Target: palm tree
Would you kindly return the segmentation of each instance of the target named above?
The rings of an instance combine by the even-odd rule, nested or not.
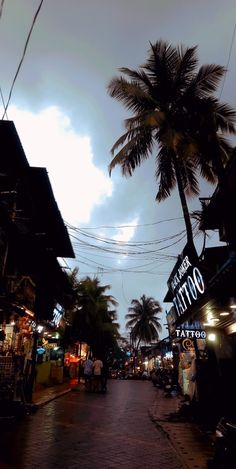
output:
[[[155,198],[159,202],[166,199],[177,186],[179,192],[186,228],[188,242],[194,250],[192,229],[190,217],[187,205],[186,197],[199,194],[198,173],[210,183],[215,183],[218,178],[222,177],[224,167],[228,159],[230,144],[223,138],[222,134],[234,134],[236,113],[229,105],[219,102],[214,95],[221,80],[225,73],[225,69],[219,65],[203,65],[198,70],[197,48],[175,47],[161,40],[154,44],[150,44],[149,56],[145,64],[134,70],[127,68],[120,68],[122,75],[111,80],[108,86],[108,93],[122,103],[133,115],[124,121],[126,131],[115,143],[111,150],[113,158],[109,166],[110,175],[115,165],[121,165],[122,175],[131,176],[136,168],[155,151],[156,161],[156,178],[158,182],[158,191]]]
[[[78,278],[78,269],[76,268],[67,276],[71,285],[72,294],[68,300],[66,311],[66,320],[67,326],[64,335],[64,346],[77,342],[86,342],[90,347],[94,354],[105,355],[107,350],[115,348],[119,337],[119,324],[116,322],[117,318],[116,310],[112,308],[118,304],[112,296],[104,294],[111,287],[108,285],[102,286],[96,277],[93,279],[88,276],[80,281]]]
[[[101,285],[100,280],[96,277],[92,279],[88,276],[79,282],[78,291],[78,307],[76,316],[75,327],[80,337],[80,339],[88,343],[93,351],[94,354],[104,355],[108,348],[112,348],[114,346],[119,335],[119,325],[116,321],[117,317],[116,312],[113,308],[118,304],[114,297],[106,294],[106,290],[110,289],[110,285]]]
[[[131,336],[134,344],[135,342],[136,344],[135,348],[137,351],[141,341],[148,344],[152,341],[157,340],[162,329],[161,325],[157,316],[162,310],[162,309],[158,301],[157,301],[152,297],[147,297],[144,293],[140,299],[133,299],[126,315],[125,318],[128,319],[126,326],[127,329],[131,328]]]

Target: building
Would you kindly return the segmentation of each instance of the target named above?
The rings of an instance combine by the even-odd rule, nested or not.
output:
[[[0,163],[0,377],[0,392],[2,382],[9,381],[14,395],[22,393],[22,375],[27,388],[32,392],[32,387],[35,376],[35,363],[36,359],[39,333],[39,327],[43,321],[52,324],[54,320],[55,308],[59,304],[63,309],[70,294],[70,287],[67,276],[63,271],[58,261],[58,257],[73,258],[74,254],[70,239],[54,197],[48,174],[45,168],[31,167],[27,160],[18,135],[13,122],[9,121],[0,121],[1,158]],[[15,380],[16,373],[19,379],[17,384]],[[14,386],[10,382],[14,379]]]
[[[200,259],[186,245],[168,279],[168,291],[164,301],[172,304],[167,316],[170,335],[174,344],[179,348],[179,370],[182,389],[188,390],[189,397],[199,403],[199,407],[203,418],[213,422],[222,415],[235,413],[235,396],[236,388],[234,376],[236,369],[236,226],[234,222],[234,207],[232,203],[236,194],[236,158],[234,157],[226,169],[223,183],[216,190],[211,199],[202,199],[203,209],[200,229],[205,230],[219,230],[219,239],[225,244],[217,247],[205,249]]]

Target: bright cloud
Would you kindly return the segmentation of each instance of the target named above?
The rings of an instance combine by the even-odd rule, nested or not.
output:
[[[122,244],[124,243],[128,243],[133,237],[134,236],[139,219],[138,217],[137,217],[132,220],[128,224],[118,228],[115,236],[112,238]],[[117,262],[121,265],[123,260],[126,259],[127,255],[123,254],[119,259]]]
[[[50,107],[45,109],[37,114],[11,106],[8,114],[14,122],[28,160],[31,166],[35,166],[46,167],[57,203],[63,217],[67,222],[77,225],[81,223],[89,223],[93,207],[102,203],[105,198],[111,196],[113,188],[112,182],[108,175],[103,172],[94,165],[93,160],[93,153],[89,136],[78,135],[73,128],[69,118],[56,107]]]
[[[139,221],[139,218],[137,217],[132,220],[128,224],[118,228],[115,236],[113,236],[113,239],[117,241],[122,243],[126,243],[130,241],[133,237],[135,233],[137,225]]]

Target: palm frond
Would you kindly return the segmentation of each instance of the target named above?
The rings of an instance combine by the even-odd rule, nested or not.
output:
[[[156,170],[155,174],[159,185],[158,191],[156,195],[156,199],[159,203],[169,197],[171,193],[176,186],[176,178],[172,158],[172,151],[166,147],[162,147],[159,152],[156,158]]]
[[[126,134],[126,140],[132,138],[127,143],[123,145],[122,149],[118,152],[112,160],[109,166],[109,171],[110,175],[116,165],[120,165],[122,170],[122,175],[131,175],[135,168],[141,164],[141,162],[149,157],[152,151],[153,144],[153,140],[152,133],[151,129],[146,129],[138,128],[130,131]],[[116,148],[116,143],[114,147]]]
[[[195,94],[202,98],[210,95],[216,91],[218,87],[221,80],[226,72],[225,68],[220,65],[210,64],[201,66],[198,72],[190,84],[190,88],[191,86],[195,90]]]
[[[215,106],[215,112],[217,127],[218,130],[223,133],[227,133],[235,135],[236,133],[236,110],[226,103],[219,103],[217,102]]]
[[[114,78],[110,81],[107,89],[111,97],[115,98],[123,103],[126,109],[135,113],[143,110],[148,108],[153,109],[155,104],[153,100],[148,91],[143,88],[140,84],[134,81],[128,81],[122,77]]]

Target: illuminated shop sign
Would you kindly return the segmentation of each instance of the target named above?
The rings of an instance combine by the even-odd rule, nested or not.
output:
[[[193,352],[195,351],[194,344],[193,340],[191,339],[184,338],[186,339],[182,339],[180,343],[181,347],[181,352]]]
[[[184,329],[176,329],[175,333],[177,338],[186,339],[194,339],[192,338],[199,339],[206,339],[206,332],[203,330]]]
[[[58,311],[58,309],[54,309],[53,316],[53,321],[52,319],[53,324],[57,327],[59,327],[61,321],[63,316],[62,312]]]
[[[202,274],[197,265],[198,261],[185,249],[182,256],[179,259],[169,279],[168,284],[170,290],[172,294],[172,301],[174,305],[177,315],[179,316],[183,315],[186,310],[203,294],[205,290],[205,286]]]

